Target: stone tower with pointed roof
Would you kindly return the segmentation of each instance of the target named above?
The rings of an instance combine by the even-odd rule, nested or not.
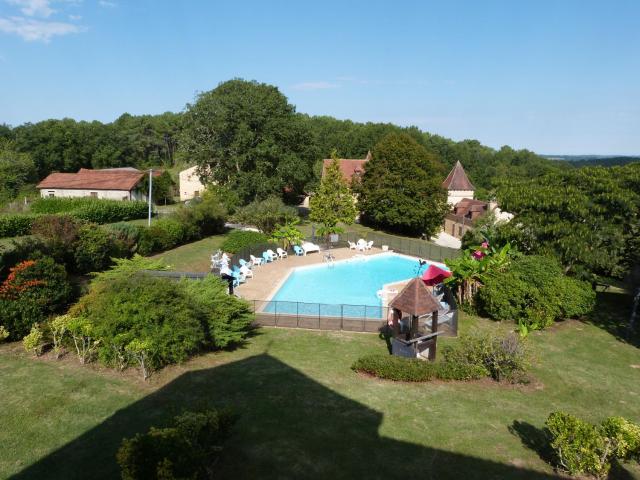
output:
[[[443,183],[443,187],[447,189],[448,194],[447,201],[452,207],[465,198],[473,200],[475,188],[468,178],[461,163],[458,160],[455,165]]]

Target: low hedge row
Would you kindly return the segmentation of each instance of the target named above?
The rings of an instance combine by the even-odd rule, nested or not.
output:
[[[236,253],[247,247],[258,244],[263,244],[269,242],[269,237],[262,233],[253,231],[241,230],[235,230],[229,233],[229,234],[221,246],[222,250],[229,253]]]
[[[459,364],[447,362],[432,362],[389,355],[379,354],[371,354],[359,358],[352,366],[353,370],[373,375],[379,378],[397,381],[418,382],[430,381],[435,379],[446,380],[474,380],[488,376],[487,370],[481,366],[468,364]]]
[[[32,213],[24,214],[12,214],[0,215],[0,238],[27,235],[31,233],[31,228],[34,220],[44,215],[65,215],[88,222],[100,224],[117,222],[147,217],[148,207],[145,202],[133,201],[124,201],[89,199],[83,198],[77,199],[51,198],[36,200],[31,207]],[[53,201],[52,207],[48,204]],[[63,209],[60,205],[67,207]]]
[[[92,218],[84,218],[85,220],[97,223],[108,223],[123,220],[127,220],[139,218],[144,218],[148,212],[148,206],[146,202],[142,201],[123,201],[82,197],[78,198],[38,198],[31,203],[30,207],[31,213],[57,214],[55,213],[76,213],[80,217],[86,216]],[[100,218],[104,218],[104,221],[99,221]]]

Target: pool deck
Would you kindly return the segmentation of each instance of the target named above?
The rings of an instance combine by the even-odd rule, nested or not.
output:
[[[290,254],[288,258],[282,259],[260,266],[254,267],[254,278],[247,279],[246,283],[241,285],[235,289],[236,293],[248,300],[270,300],[271,298],[280,287],[293,268],[311,265],[323,264],[325,251],[310,253],[305,256],[297,256]],[[375,247],[364,252],[342,248],[330,249],[336,261],[349,259],[359,255],[370,256],[384,252],[380,249]]]

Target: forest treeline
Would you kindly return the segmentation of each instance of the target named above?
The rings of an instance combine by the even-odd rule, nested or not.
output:
[[[224,93],[224,102],[231,103],[242,94],[239,90],[247,86],[264,85],[240,80],[232,80],[199,96],[199,101],[186,107],[185,112],[154,115],[133,115],[126,113],[111,123],[95,121],[78,121],[69,118],[48,120],[14,126],[0,125],[0,203],[16,196],[25,185],[32,185],[52,172],[74,172],[81,168],[101,168],[131,166],[139,168],[196,164],[202,162],[187,145],[196,138],[193,132],[202,127],[194,123],[192,113],[207,95],[220,99]],[[450,168],[459,159],[477,187],[479,197],[486,197],[501,179],[508,177],[531,178],[564,168],[560,163],[545,159],[528,150],[516,150],[506,146],[498,150],[485,146],[476,140],[456,141],[412,127],[402,127],[388,123],[361,123],[324,116],[311,116],[298,112],[275,87],[265,86],[273,91],[255,100],[256,111],[245,111],[247,118],[243,120],[237,109],[224,118],[212,118],[211,124],[219,123],[236,137],[247,124],[249,129],[260,130],[267,124],[271,138],[291,144],[291,148],[271,154],[288,157],[287,168],[281,167],[296,185],[285,185],[285,178],[278,182],[265,181],[266,191],[246,191],[246,197],[264,197],[282,189],[299,194],[312,190],[318,182],[322,158],[329,158],[334,148],[342,158],[363,158],[382,138],[391,133],[407,133]],[[237,145],[211,153],[227,157],[230,163],[237,163],[238,158],[252,156],[255,152]],[[255,165],[243,161],[249,174]],[[261,118],[271,116],[277,120]]]

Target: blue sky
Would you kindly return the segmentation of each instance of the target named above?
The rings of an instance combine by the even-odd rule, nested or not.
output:
[[[640,0],[475,1],[304,1],[88,0],[0,0],[0,121],[15,125],[23,122],[65,117],[111,121],[124,112],[135,114],[182,110],[198,91],[209,90],[228,78],[239,77],[275,84],[301,112],[364,121],[385,121],[417,127],[455,139],[475,138],[495,148],[505,144],[542,153],[571,154],[640,154]]]

